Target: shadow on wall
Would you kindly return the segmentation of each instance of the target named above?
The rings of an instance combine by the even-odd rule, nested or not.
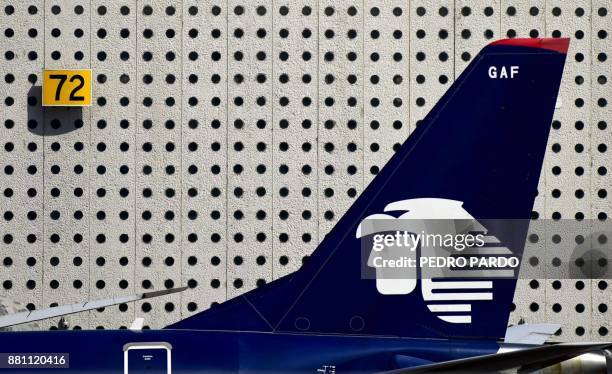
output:
[[[83,127],[82,113],[83,111],[82,107],[44,107],[44,120],[41,124],[42,86],[32,86],[28,93],[28,123],[27,121],[28,130],[34,134],[44,136],[52,136],[65,134],[76,130]],[[37,105],[29,105],[33,102]]]

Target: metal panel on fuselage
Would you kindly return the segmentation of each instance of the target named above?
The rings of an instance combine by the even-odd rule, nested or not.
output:
[[[4,333],[0,334],[0,352],[15,353],[60,352],[69,354],[69,369],[61,369],[61,373],[124,373],[124,348],[126,344],[147,342],[166,343],[171,347],[172,374],[198,373],[316,373],[320,369],[335,367],[337,373],[371,373],[397,368],[397,356],[414,357],[435,362],[496,352],[499,346],[495,341],[462,341],[330,335],[180,330],[145,330],[141,331],[119,330],[96,330],[92,331],[59,331]],[[19,369],[19,373],[39,373],[39,369]]]

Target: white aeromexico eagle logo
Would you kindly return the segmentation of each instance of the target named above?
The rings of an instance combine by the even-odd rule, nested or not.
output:
[[[406,255],[406,249],[391,245],[379,251],[372,249],[367,265],[376,268],[376,288],[383,295],[404,295],[412,293],[417,285],[417,278],[420,278],[422,296],[428,307],[439,318],[447,322],[465,324],[472,322],[471,314],[473,302],[493,300],[493,282],[486,278],[510,277],[514,275],[514,270],[500,269],[479,269],[457,270],[425,268],[419,267],[420,274],[417,274],[417,267],[396,267],[388,268],[377,266],[386,259],[396,259]],[[368,216],[361,221],[356,233],[356,238],[375,237],[377,233],[397,231],[416,233],[423,235],[460,235],[478,233],[482,246],[468,246],[460,251],[462,255],[469,255],[475,258],[481,258],[485,255],[509,256],[513,254],[508,248],[501,245],[497,238],[487,234],[486,228],[464,209],[461,201],[436,198],[421,198],[398,201],[389,204],[385,207],[384,212],[399,211],[405,212],[398,217],[388,214],[376,214]],[[438,245],[430,245],[424,240],[419,243],[421,251],[419,257],[437,258],[450,256],[449,249]],[[417,251],[410,253],[418,264]],[[465,278],[479,278],[471,282]],[[463,278],[460,281],[452,278]]]

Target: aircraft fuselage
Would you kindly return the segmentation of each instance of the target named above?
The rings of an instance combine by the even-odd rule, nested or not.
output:
[[[81,373],[167,374],[169,368],[173,374],[202,373],[320,373],[324,374],[359,373],[372,373],[403,367],[492,353],[499,349],[499,343],[492,341],[473,341],[330,335],[188,330],[95,330],[85,331],[0,332],[0,372],[10,370],[8,360],[19,367],[19,373],[40,373],[41,361],[48,367],[55,367],[58,373]]]

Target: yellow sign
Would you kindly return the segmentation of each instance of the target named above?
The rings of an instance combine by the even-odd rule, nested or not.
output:
[[[42,101],[43,106],[91,106],[91,97],[92,73],[91,69],[78,70],[43,70]]]

